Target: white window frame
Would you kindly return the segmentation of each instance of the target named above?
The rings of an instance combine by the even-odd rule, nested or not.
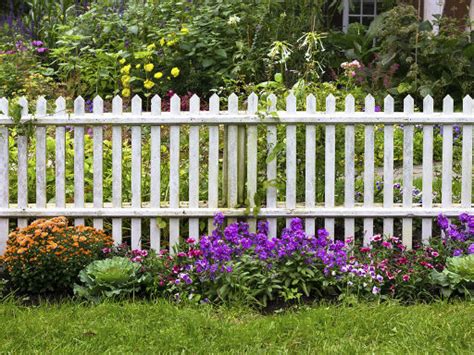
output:
[[[350,0],[344,0],[343,7],[343,32],[347,32],[347,31],[349,24],[349,18],[352,17],[359,17],[359,22],[362,23],[362,19],[368,17],[376,18],[374,17],[377,16],[377,6],[378,0],[374,0],[374,13],[372,14],[364,14],[363,11],[363,6],[364,0],[351,0],[354,1],[360,1],[361,3],[360,10],[360,14],[351,14],[350,11]]]

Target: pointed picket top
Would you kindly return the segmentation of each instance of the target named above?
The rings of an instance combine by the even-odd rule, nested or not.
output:
[[[326,98],[326,113],[335,113],[336,109],[336,99],[333,94],[329,94]]]
[[[132,98],[131,103],[131,108],[132,114],[139,115],[141,115],[142,111],[142,100],[139,95],[136,95]]]
[[[29,115],[28,114],[28,99],[27,101],[26,97],[22,96],[18,101],[18,104],[22,107],[21,114],[23,116]]]
[[[471,114],[473,109],[473,102],[472,98],[468,95],[466,95],[463,99],[463,112],[467,114]]]
[[[55,101],[55,114],[58,115],[65,115],[66,113],[66,101],[64,97],[60,96]]]
[[[355,99],[353,95],[351,94],[350,94],[345,97],[345,112],[348,113],[354,113],[355,111]]]
[[[404,100],[403,102],[404,106],[404,112],[407,113],[413,113],[414,111],[414,100],[412,96],[411,95],[407,95]]]
[[[99,114],[99,115],[104,113],[104,103],[102,98],[98,95],[93,99],[93,111],[95,114]]]
[[[38,97],[36,105],[36,115],[41,116],[46,116],[47,112],[47,102],[44,96],[39,96],[41,97]]]
[[[392,96],[391,95],[387,95],[384,99],[384,113],[389,114],[395,113],[394,112],[394,100]]]
[[[9,112],[8,105],[8,101],[5,97],[1,97],[3,98],[0,98],[0,110],[4,115],[8,115],[8,110]]]
[[[454,109],[454,102],[451,96],[447,94],[443,100],[443,112],[448,113],[452,113]]]
[[[195,114],[199,114],[200,112],[200,99],[198,95],[195,94],[194,93],[190,99],[189,106],[189,112]]]
[[[211,113],[218,114],[220,109],[220,101],[219,96],[215,93],[210,97],[209,102],[209,110]]]
[[[160,115],[161,113],[161,97],[158,95],[154,95],[151,101],[151,111],[152,115]]]
[[[123,101],[121,97],[117,95],[113,98],[112,103],[112,112],[115,114],[122,114],[123,110]]]
[[[269,95],[267,99],[267,108],[269,112],[276,112],[277,110],[277,97],[273,93]]]
[[[434,102],[433,98],[429,95],[428,95],[424,97],[423,102],[423,112],[426,113],[433,113],[434,109]]]
[[[250,114],[255,114],[258,110],[258,96],[253,92],[248,96],[247,105],[247,113]]]
[[[375,98],[370,94],[368,94],[365,98],[365,112],[372,113],[376,112],[375,111]]]
[[[286,111],[290,113],[295,113],[297,109],[297,101],[296,97],[293,92],[294,91],[290,91],[289,95],[286,98]]]
[[[312,94],[308,94],[306,98],[306,112],[311,113],[316,113],[317,107],[316,97]]]
[[[77,115],[83,115],[85,112],[85,104],[84,99],[80,96],[78,96],[74,101],[74,113]]]
[[[231,113],[238,113],[238,96],[234,93],[232,93],[228,98],[228,111]]]
[[[181,108],[181,101],[180,97],[176,94],[175,94],[171,97],[170,104],[170,112],[175,114],[180,112]]]

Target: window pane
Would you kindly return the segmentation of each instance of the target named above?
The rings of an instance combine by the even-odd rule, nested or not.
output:
[[[361,10],[361,8],[362,0],[355,0],[351,1],[349,12],[352,15],[359,15]],[[370,1],[368,0],[364,0],[364,2],[366,1]]]

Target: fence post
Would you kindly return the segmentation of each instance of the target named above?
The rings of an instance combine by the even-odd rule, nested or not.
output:
[[[9,204],[9,132],[8,127],[2,126],[0,129],[0,181],[2,182],[0,185],[0,208],[8,208]],[[0,218],[0,255],[5,251],[9,230],[9,218]],[[4,98],[0,98],[0,113],[4,115],[8,115],[8,101]]]

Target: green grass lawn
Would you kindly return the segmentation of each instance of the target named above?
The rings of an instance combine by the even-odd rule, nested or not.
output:
[[[207,354],[212,353],[362,353],[444,353],[449,354],[474,353],[474,304],[465,302],[452,304],[438,303],[427,305],[403,306],[392,304],[366,304],[353,307],[343,306],[320,306],[306,307],[272,315],[264,315],[242,308],[226,308],[178,306],[162,301],[154,303],[111,303],[92,306],[69,303],[58,305],[42,305],[38,307],[23,307],[10,302],[0,304],[0,353],[137,353],[178,352]]]

